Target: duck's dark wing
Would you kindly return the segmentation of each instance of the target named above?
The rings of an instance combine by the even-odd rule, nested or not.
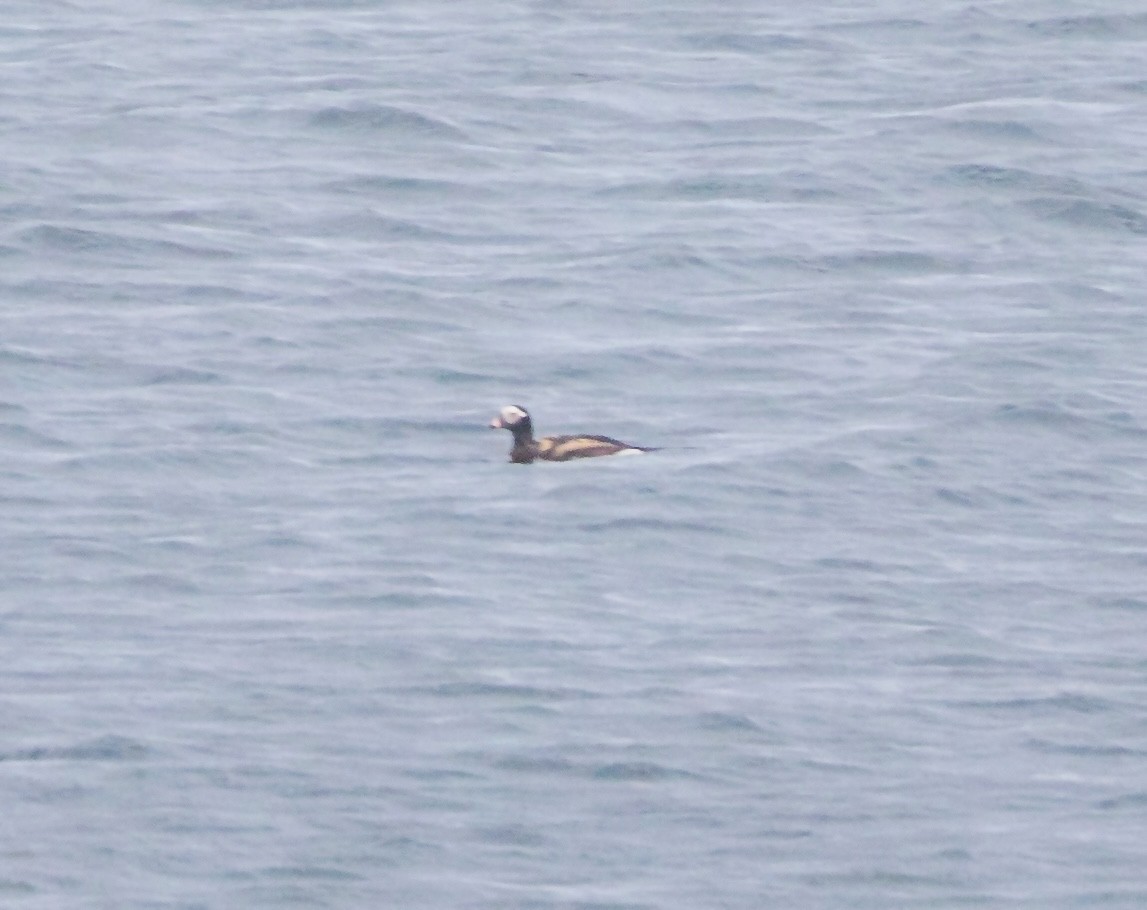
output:
[[[563,461],[576,458],[612,455],[624,452],[643,452],[648,450],[609,437],[596,435],[566,435],[545,437],[538,440],[537,457],[544,460]]]

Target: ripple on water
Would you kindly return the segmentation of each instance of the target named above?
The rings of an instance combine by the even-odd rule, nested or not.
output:
[[[1075,227],[1113,231],[1138,236],[1147,235],[1147,215],[1125,204],[1095,201],[1086,199],[1057,197],[1041,197],[1023,203],[1024,208],[1040,219],[1056,221]]]
[[[79,761],[136,761],[147,757],[151,751],[146,745],[132,738],[114,735],[109,735],[65,746],[51,746],[27,747],[0,753],[0,762]]]
[[[365,102],[352,104],[328,106],[309,114],[309,124],[319,129],[349,132],[377,132],[399,137],[440,139],[461,142],[468,138],[465,132],[443,119],[395,106]]]
[[[46,224],[25,229],[20,234],[20,240],[27,245],[68,253],[87,253],[138,258],[153,257],[199,260],[218,260],[235,258],[236,252],[221,247],[179,242],[110,231]]]

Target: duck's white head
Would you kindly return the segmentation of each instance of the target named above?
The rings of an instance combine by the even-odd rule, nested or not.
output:
[[[490,427],[512,430],[522,424],[530,422],[530,417],[524,408],[514,405],[508,405],[501,409],[498,416],[491,422]]]

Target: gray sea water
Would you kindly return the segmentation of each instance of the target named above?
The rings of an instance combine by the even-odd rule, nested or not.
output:
[[[0,906],[8,910],[315,907],[611,910],[890,907],[1141,908],[1147,905],[1147,19],[1141,3],[1028,0],[680,4],[572,2],[394,3],[341,0],[7,0],[0,31]],[[530,408],[540,433],[593,432],[661,448],[647,457],[509,465],[509,435],[486,424],[508,402]]]

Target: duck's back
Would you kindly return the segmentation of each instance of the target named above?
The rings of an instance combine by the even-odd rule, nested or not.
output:
[[[537,442],[537,458],[552,461],[564,461],[577,458],[613,455],[626,452],[637,453],[647,451],[641,447],[633,446],[609,437],[597,435],[564,435],[544,437]]]

